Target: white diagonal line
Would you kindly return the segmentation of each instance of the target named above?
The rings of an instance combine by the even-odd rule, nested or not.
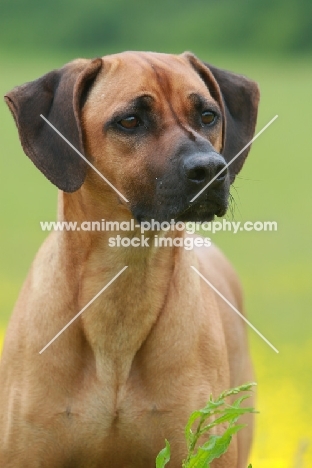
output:
[[[74,147],[70,141],[65,138],[62,134],[54,125],[50,123],[48,119],[46,119],[41,113],[40,116],[58,135],[76,152],[93,170],[121,197],[122,198],[127,202],[129,202],[122,193],[118,191],[114,185],[104,176],[100,173],[96,167],[89,162],[87,158]]]
[[[108,282],[93,298],[92,300],[79,311],[74,318],[69,321],[66,326],[63,327],[55,336],[39,353],[40,354],[41,354],[67,329],[84,311],[102,294],[123,272],[129,266],[126,266],[116,274],[113,279]]]
[[[265,125],[262,130],[257,133],[249,143],[244,146],[242,150],[238,153],[236,155],[229,163],[224,166],[222,170],[217,173],[206,185],[206,186],[199,191],[197,195],[190,200],[190,202],[192,202],[204,192],[208,187],[211,184],[218,178],[220,174],[226,170],[248,147],[278,118],[277,114],[269,123]]]
[[[256,332],[276,353],[279,353],[279,351],[260,333],[242,314],[227,300],[225,296],[218,291],[209,280],[208,280],[193,266],[190,267],[209,285],[232,309],[235,312]]]

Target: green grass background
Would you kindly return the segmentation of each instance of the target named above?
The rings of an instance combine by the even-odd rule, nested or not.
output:
[[[236,268],[244,286],[246,307],[250,321],[278,348],[280,354],[275,354],[253,331],[249,331],[250,343],[258,382],[257,427],[254,448],[251,459],[254,468],[300,468],[312,466],[312,407],[311,403],[312,387],[311,369],[312,357],[311,257],[312,227],[311,214],[312,134],[310,120],[311,110],[312,68],[311,53],[271,53],[270,47],[263,49],[239,46],[235,49],[224,39],[221,52],[198,40],[186,45],[185,37],[194,37],[196,20],[195,16],[190,18],[190,29],[175,26],[179,32],[167,46],[156,34],[154,40],[145,41],[143,36],[125,38],[122,43],[103,44],[103,53],[132,48],[181,52],[185,49],[191,49],[200,57],[216,65],[250,76],[260,84],[261,98],[257,130],[261,129],[275,114],[280,116],[265,133],[255,142],[245,165],[231,190],[235,200],[234,215],[228,214],[227,219],[238,221],[278,221],[278,232],[223,233],[212,237],[221,246]],[[5,104],[0,102],[0,138],[1,146],[0,169],[0,236],[0,345],[15,301],[34,255],[46,235],[40,231],[39,221],[55,219],[57,191],[36,169],[23,153],[12,118]],[[27,48],[22,42],[11,45],[9,39],[14,34],[6,24],[9,33],[0,48],[0,95],[16,85],[35,78],[77,56],[99,54],[99,44],[92,50],[92,43],[87,53],[77,46],[75,51],[53,44],[46,53],[38,47]],[[285,25],[285,18],[275,13],[276,24]],[[30,29],[29,37],[36,36],[36,30]],[[281,36],[279,43],[283,44],[287,41]],[[273,25],[266,30],[272,35]],[[179,46],[178,37],[184,38]],[[263,31],[263,42],[267,38]],[[38,17],[33,24],[39,24]],[[291,13],[287,18],[291,22]]]

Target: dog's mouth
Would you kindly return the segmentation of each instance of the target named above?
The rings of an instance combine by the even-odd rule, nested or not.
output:
[[[178,187],[169,182],[162,184],[151,199],[145,198],[131,208],[132,213],[139,223],[146,221],[147,222],[154,220],[158,222],[170,222],[174,219],[177,222],[209,222],[213,220],[215,216],[220,217],[224,216],[228,208],[229,194],[229,186],[223,183],[221,187],[213,188],[197,196],[195,191],[185,190],[184,185]],[[190,201],[195,197],[194,202]]]
[[[147,214],[147,210],[133,210],[133,214],[139,223],[146,221],[150,222],[153,218],[155,221],[162,222],[164,221],[169,222],[173,219],[177,222],[212,222],[215,216],[220,217],[224,216],[227,210],[227,203],[217,203],[206,200],[200,200],[193,203],[189,203],[188,206],[181,210],[182,209],[173,208],[169,206],[161,212],[155,213],[151,216],[153,210],[148,210],[150,214]]]
[[[227,210],[227,206],[212,206],[212,204],[203,201],[191,204],[182,212],[175,217],[175,221],[190,222],[209,222],[213,220],[215,216],[220,217],[224,216]]]

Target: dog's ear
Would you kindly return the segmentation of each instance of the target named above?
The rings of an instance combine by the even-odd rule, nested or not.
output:
[[[224,70],[215,67],[200,61],[197,57],[190,53],[184,53],[184,55],[206,84],[212,96],[220,105],[224,115],[223,130],[223,147],[221,152],[228,163],[251,141],[254,135],[257,117],[258,104],[260,95],[257,84],[253,81],[243,76]],[[250,145],[233,162],[229,168],[232,183],[242,167],[250,149]]]
[[[49,180],[64,192],[73,192],[80,188],[85,179],[87,164],[40,116],[40,113],[67,138],[77,150],[83,153],[83,140],[80,119],[81,106],[86,96],[87,91],[94,80],[102,65],[102,59],[86,60],[80,59],[69,63],[60,69],[51,72],[36,80],[15,88],[5,96],[5,100],[9,107],[15,120],[23,149],[32,161]]]

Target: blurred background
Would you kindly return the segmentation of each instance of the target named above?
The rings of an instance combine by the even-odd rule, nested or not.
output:
[[[280,350],[277,355],[250,329],[249,336],[258,387],[256,436],[251,461],[254,468],[307,468],[312,466],[312,374],[312,315],[311,299],[312,253],[311,191],[312,155],[310,118],[312,95],[312,0],[192,0],[178,0],[150,2],[139,0],[58,0],[43,2],[39,0],[0,0],[0,91],[2,95],[16,85],[34,79],[76,57],[94,57],[126,50],[146,50],[173,53],[189,50],[214,65],[246,75],[260,83],[261,97],[257,131],[278,113],[279,117],[254,144],[248,159],[231,192],[235,200],[226,219],[238,221],[278,221],[278,232],[223,233],[212,237],[232,261],[242,280],[249,320]],[[1,177],[0,232],[0,342],[2,342],[11,311],[34,255],[46,234],[40,231],[39,221],[55,220],[57,190],[35,168],[22,151],[11,115],[2,100],[0,104]]]

